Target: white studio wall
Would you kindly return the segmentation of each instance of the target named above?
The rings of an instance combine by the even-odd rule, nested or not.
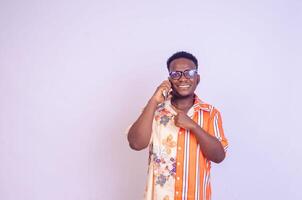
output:
[[[11,1],[1,0],[0,5],[0,200],[7,200],[138,200],[142,199],[147,169],[147,151],[135,152],[128,147],[125,130],[136,118],[156,88],[167,76],[166,59],[176,51],[183,50],[191,52],[199,59],[201,79],[197,92],[201,98],[217,107],[222,113],[225,132],[230,144],[226,160],[219,165],[213,164],[212,171],[213,200],[302,199],[302,193],[299,187],[302,178],[301,165],[302,140],[300,123],[301,103],[301,68],[302,2],[293,0],[219,1],[60,1]]]

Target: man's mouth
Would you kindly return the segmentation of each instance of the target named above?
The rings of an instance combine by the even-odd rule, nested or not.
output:
[[[184,85],[178,85],[179,88],[188,88],[192,85],[186,85],[188,84]]]

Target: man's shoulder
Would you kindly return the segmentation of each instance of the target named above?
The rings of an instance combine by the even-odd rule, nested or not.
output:
[[[204,100],[197,97],[195,98],[194,107],[196,109],[200,109],[204,111],[210,112],[214,107],[213,105],[205,101]]]
[[[169,105],[171,105],[167,101],[159,105],[158,106],[155,112],[154,117],[155,123],[156,121],[158,125],[161,124],[165,125],[165,127],[172,118],[176,115],[175,111],[173,111]]]
[[[200,110],[211,113],[216,113],[220,111],[214,106],[214,105],[207,102],[201,99],[197,98],[195,101],[195,102],[194,106],[195,110],[201,109]]]

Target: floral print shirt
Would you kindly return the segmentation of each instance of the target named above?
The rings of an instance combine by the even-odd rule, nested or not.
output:
[[[144,200],[170,200],[174,199],[185,200],[209,200],[211,197],[210,172],[211,162],[204,157],[200,149],[200,147],[193,133],[188,130],[175,126],[173,119],[177,112],[172,108],[170,99],[159,106],[155,113],[152,128],[152,133],[149,146],[149,162],[147,183],[145,191]],[[194,104],[187,114],[190,117],[204,129],[208,133],[214,136],[219,140],[226,151],[228,146],[228,142],[224,135],[221,117],[217,109],[210,105],[203,102],[196,95]]]

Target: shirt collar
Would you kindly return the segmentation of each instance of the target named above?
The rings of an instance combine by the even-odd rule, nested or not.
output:
[[[205,111],[210,112],[212,108],[212,106],[208,104],[203,101],[196,95],[195,95],[193,107],[195,112],[200,111],[198,110],[202,110]]]
[[[187,114],[187,115],[191,117],[195,114],[194,113],[199,111],[200,110],[208,112],[210,112],[212,108],[212,106],[204,102],[195,94],[194,100],[194,104],[193,105],[189,110]],[[166,100],[168,101],[164,102],[165,108],[170,111],[173,115],[175,115],[177,114],[175,110],[173,108],[171,104],[171,100]]]

